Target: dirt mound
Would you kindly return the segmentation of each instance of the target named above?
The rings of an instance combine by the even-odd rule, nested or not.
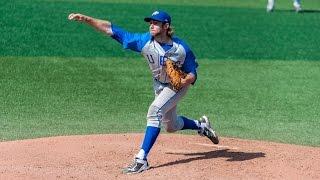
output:
[[[134,155],[139,149],[143,134],[109,134],[105,135],[73,136],[44,138],[37,139],[5,142],[0,142],[0,179],[143,179],[239,179],[320,179],[320,148],[291,145],[275,143],[255,141],[242,140],[231,138],[221,138],[221,143],[218,145],[213,145],[208,139],[194,135],[166,134],[160,134],[159,138],[149,156],[149,162],[152,168],[144,173],[133,175],[125,175],[121,173],[122,168],[131,163]]]

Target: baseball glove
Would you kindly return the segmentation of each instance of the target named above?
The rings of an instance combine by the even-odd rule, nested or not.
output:
[[[175,63],[175,62],[169,59],[168,58],[165,62],[166,67],[165,67],[167,75],[169,76],[171,86],[174,91],[179,91],[182,87],[181,83],[181,79],[186,77],[187,74],[180,69]]]

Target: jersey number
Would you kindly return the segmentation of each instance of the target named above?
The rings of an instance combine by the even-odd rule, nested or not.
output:
[[[147,60],[148,58],[149,63],[154,64],[155,63],[154,59],[152,55],[147,55]],[[159,63],[162,67],[164,64],[164,56],[160,56],[159,59]]]
[[[147,55],[147,56],[149,63],[153,64],[154,62],[153,56],[151,55]]]

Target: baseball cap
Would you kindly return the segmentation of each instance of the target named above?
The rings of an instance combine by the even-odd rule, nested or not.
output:
[[[169,14],[163,11],[159,11],[161,10],[157,11],[154,11],[151,16],[144,18],[144,21],[149,22],[152,20],[158,21],[160,22],[167,23],[171,24],[171,18]]]

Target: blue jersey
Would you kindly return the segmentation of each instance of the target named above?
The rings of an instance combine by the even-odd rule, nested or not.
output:
[[[166,59],[170,59],[176,62],[181,68],[183,72],[189,73],[193,73],[197,78],[197,73],[196,68],[199,66],[194,55],[190,48],[180,39],[176,37],[172,38],[173,43],[169,45],[167,44],[161,44],[154,40],[150,33],[131,33],[124,30],[112,24],[112,28],[113,36],[111,37],[121,43],[124,49],[129,49],[134,51],[139,52],[145,57],[147,61],[153,76],[153,78],[163,83],[169,83],[169,79],[164,67]]]

